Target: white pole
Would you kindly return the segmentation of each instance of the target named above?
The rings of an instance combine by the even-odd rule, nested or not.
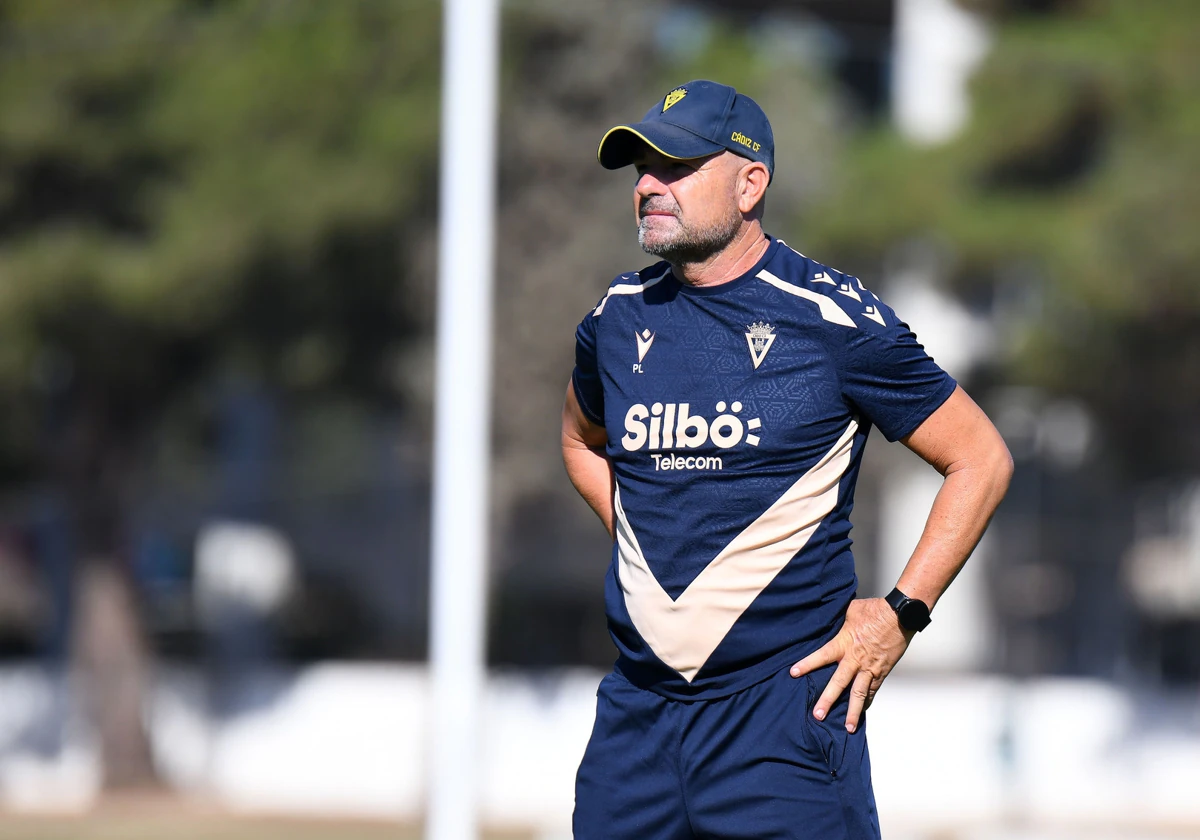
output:
[[[474,840],[478,835],[477,797],[480,762],[480,713],[485,671],[486,549],[487,541],[491,374],[491,327],[493,275],[499,0],[444,0],[436,387],[434,443],[430,646],[431,697],[431,732],[426,837],[430,840]]]

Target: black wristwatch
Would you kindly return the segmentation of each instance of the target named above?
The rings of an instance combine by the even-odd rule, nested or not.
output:
[[[918,632],[923,630],[931,623],[930,608],[922,601],[908,597],[896,587],[884,598],[897,614],[901,627],[905,629]]]

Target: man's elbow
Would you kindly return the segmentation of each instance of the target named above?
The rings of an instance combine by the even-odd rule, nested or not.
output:
[[[961,473],[965,476],[970,476],[969,480],[979,486],[992,501],[994,505],[998,505],[1005,495],[1010,484],[1014,469],[1014,461],[1007,446],[993,426],[989,433],[978,434],[972,440],[967,450],[957,459],[953,461],[943,474],[947,478],[956,473]]]
[[[1010,484],[1015,468],[1014,460],[1006,444],[997,432],[994,443],[989,449],[987,460],[988,473],[991,477],[996,496],[997,502],[1004,497]]]

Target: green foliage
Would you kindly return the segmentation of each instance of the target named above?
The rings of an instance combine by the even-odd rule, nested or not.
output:
[[[28,413],[30,391],[48,365],[65,371],[74,389],[125,402],[129,412],[148,419],[167,407],[180,388],[203,383],[207,372],[236,370],[285,388],[367,384],[410,317],[399,291],[403,223],[429,212],[438,123],[439,4],[301,0],[289,3],[110,0],[82,5],[68,0],[13,0],[0,7],[0,397]],[[29,414],[25,438],[38,418]]]
[[[972,118],[965,132],[945,147],[916,149],[885,130],[861,138],[841,163],[840,199],[806,222],[806,242],[814,251],[882,258],[899,243],[914,239],[935,241],[951,256],[953,280],[960,288],[984,286],[1035,301],[1004,365],[1009,381],[1032,382],[1054,392],[1081,396],[1097,411],[1113,445],[1136,472],[1159,474],[1200,469],[1200,445],[1193,430],[1200,402],[1200,238],[1194,234],[1200,215],[1200,103],[1194,93],[1200,89],[1200,5],[1184,0],[1148,4],[1125,0],[1064,4],[1056,15],[1007,15],[998,20],[994,48],[972,85]]]

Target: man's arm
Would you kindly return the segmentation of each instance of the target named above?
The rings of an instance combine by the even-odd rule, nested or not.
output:
[[[613,494],[614,482],[611,464],[605,452],[607,433],[605,428],[590,421],[580,408],[572,384],[568,383],[562,416],[562,455],[567,474],[577,491],[602,520],[611,537],[614,533]]]
[[[956,389],[946,402],[901,441],[941,473],[945,479],[936,497],[920,539],[896,586],[906,595],[934,606],[974,550],[1008,487],[1014,464],[1004,441],[985,414],[960,387]],[[832,663],[839,665],[814,707],[814,716],[822,720],[841,693],[852,687],[845,727],[854,732],[862,713],[909,644],[914,633],[902,629],[892,608],[881,598],[855,600],[849,606],[843,628],[833,640],[791,667],[793,678]]]

